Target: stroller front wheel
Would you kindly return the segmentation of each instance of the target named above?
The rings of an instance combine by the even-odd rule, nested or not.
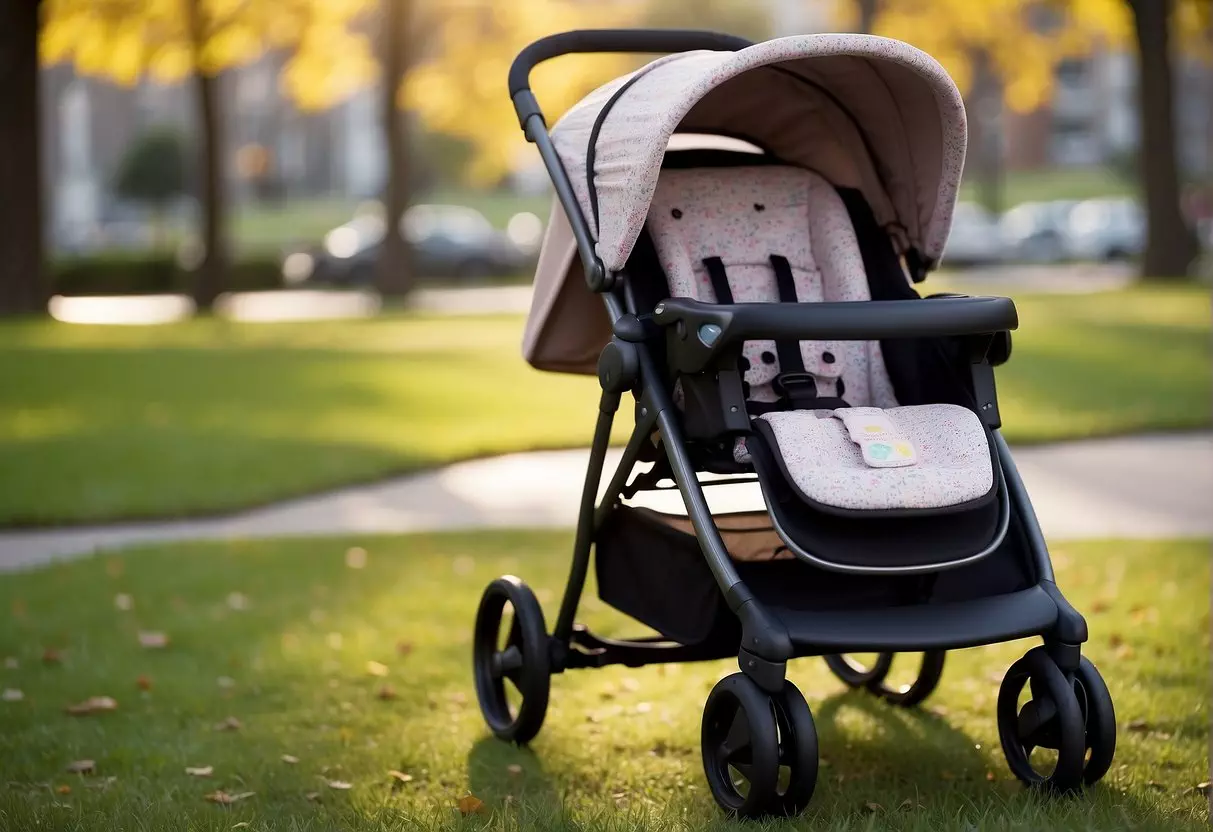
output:
[[[1028,786],[1056,794],[1066,794],[1078,791],[1086,778],[1088,749],[1092,752],[1090,770],[1094,780],[1102,775],[1111,761],[1111,749],[1104,736],[1106,721],[1111,715],[1110,698],[1102,699],[1090,676],[1082,671],[1069,681],[1042,645],[1029,651],[1009,668],[1000,688],[997,703],[997,723],[1001,745],[1011,772]],[[1096,730],[1095,742],[1088,732],[1093,725]],[[1042,752],[1035,763],[1032,756],[1038,749]]]
[[[539,732],[546,714],[550,685],[549,642],[541,606],[530,588],[515,576],[504,576],[491,582],[483,593],[476,617],[473,640],[473,662],[474,680],[481,711],[488,726],[498,738],[524,745]],[[507,603],[512,608],[508,627],[504,627]]]

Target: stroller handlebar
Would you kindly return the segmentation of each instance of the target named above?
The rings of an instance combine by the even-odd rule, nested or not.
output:
[[[570,31],[551,35],[537,40],[526,47],[517,55],[510,68],[508,78],[509,92],[523,124],[530,115],[540,113],[531,96],[525,96],[520,101],[519,93],[530,91],[529,76],[534,67],[543,62],[562,55],[576,53],[669,53],[698,50],[736,51],[753,45],[751,41],[740,37],[711,31],[664,29],[593,29]]]

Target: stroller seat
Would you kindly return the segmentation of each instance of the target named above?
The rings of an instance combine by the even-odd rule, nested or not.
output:
[[[766,487],[775,476],[783,480],[773,491],[797,497],[809,509],[836,515],[875,512],[889,517],[960,512],[984,507],[995,497],[995,453],[980,418],[971,410],[954,404],[898,405],[878,341],[748,341],[741,350],[742,389],[753,419],[754,433],[737,440],[733,454],[738,463],[753,463]],[[647,224],[671,296],[715,303],[865,301],[872,299],[861,252],[846,206],[832,185],[816,173],[800,168],[771,165],[664,170],[659,180]],[[956,549],[982,550],[994,531],[988,522]]]

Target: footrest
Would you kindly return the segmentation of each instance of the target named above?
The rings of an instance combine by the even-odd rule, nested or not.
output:
[[[818,612],[775,607],[770,610],[782,620],[800,656],[853,652],[918,652],[937,649],[950,650],[1000,642],[1044,633],[1054,628],[1058,615],[1057,604],[1039,585],[1026,590],[977,600],[879,609]]]

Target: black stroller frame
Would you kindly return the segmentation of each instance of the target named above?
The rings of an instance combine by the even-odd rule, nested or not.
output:
[[[898,704],[913,705],[932,691],[942,669],[943,651],[1040,636],[1043,642],[1012,667],[999,694],[998,719],[1003,748],[1012,771],[1025,783],[1064,793],[1097,781],[1109,768],[1115,744],[1114,716],[1105,685],[1080,648],[1087,639],[1087,624],[1058,589],[1042,531],[1000,428],[993,369],[1010,355],[1009,332],[1018,325],[1014,304],[1007,298],[939,296],[926,303],[899,300],[856,303],[770,304],[711,304],[678,298],[659,302],[651,315],[638,316],[626,272],[608,273],[596,255],[593,237],[529,84],[529,72],[540,62],[572,52],[668,53],[695,49],[736,50],[752,45],[742,38],[708,32],[647,30],[591,30],[549,36],[522,50],[510,69],[509,88],[524,134],[537,147],[570,223],[589,288],[602,296],[614,331],[597,364],[602,393],[580,505],[570,575],[553,629],[546,634],[539,605],[518,578],[498,578],[485,593],[476,625],[476,682],[485,718],[498,737],[524,743],[537,733],[546,710],[549,675],[569,669],[737,658],[741,673],[720,682],[704,709],[703,754],[709,785],[722,808],[744,815],[795,813],[807,806],[816,776],[816,736],[803,698],[785,678],[786,662],[797,657],[824,656],[845,683],[871,690]],[[722,386],[746,339],[861,340],[955,336],[966,343],[979,416],[989,428],[1001,473],[1003,528],[1012,513],[1036,573],[1033,585],[1008,594],[942,604],[899,606],[880,611],[773,612],[740,576],[711,512],[701,483],[667,379],[672,374],[719,373]],[[740,624],[740,642],[716,639],[687,645],[661,636],[628,640],[602,639],[575,622],[597,532],[617,501],[640,489],[657,490],[656,477],[629,483],[656,432],[666,457],[656,462],[681,494],[703,556],[728,607]],[[614,418],[627,392],[635,393],[636,425],[600,502],[598,498]],[[894,652],[924,652],[923,670],[911,690],[894,691],[882,685]],[[737,384],[737,396],[723,396],[718,417],[727,429],[747,430],[749,419]],[[783,791],[765,784],[763,743],[772,745],[778,765],[792,768],[792,783]],[[720,750],[735,738],[738,712],[748,719],[751,750],[742,763]],[[1027,759],[1034,747],[1058,749],[1058,762],[1050,774],[1037,773]],[[779,732],[766,740],[754,714],[766,705],[765,695],[774,702]],[[507,648],[497,649],[497,630],[506,600],[515,608]],[[876,667],[863,669],[842,658],[846,652],[880,652]],[[522,693],[522,705],[511,710],[504,698],[503,679],[511,679]],[[730,782],[739,773],[751,782],[747,795]],[[1019,694],[1030,680],[1033,699],[1020,709]],[[654,351],[656,342],[664,342],[664,368]]]

